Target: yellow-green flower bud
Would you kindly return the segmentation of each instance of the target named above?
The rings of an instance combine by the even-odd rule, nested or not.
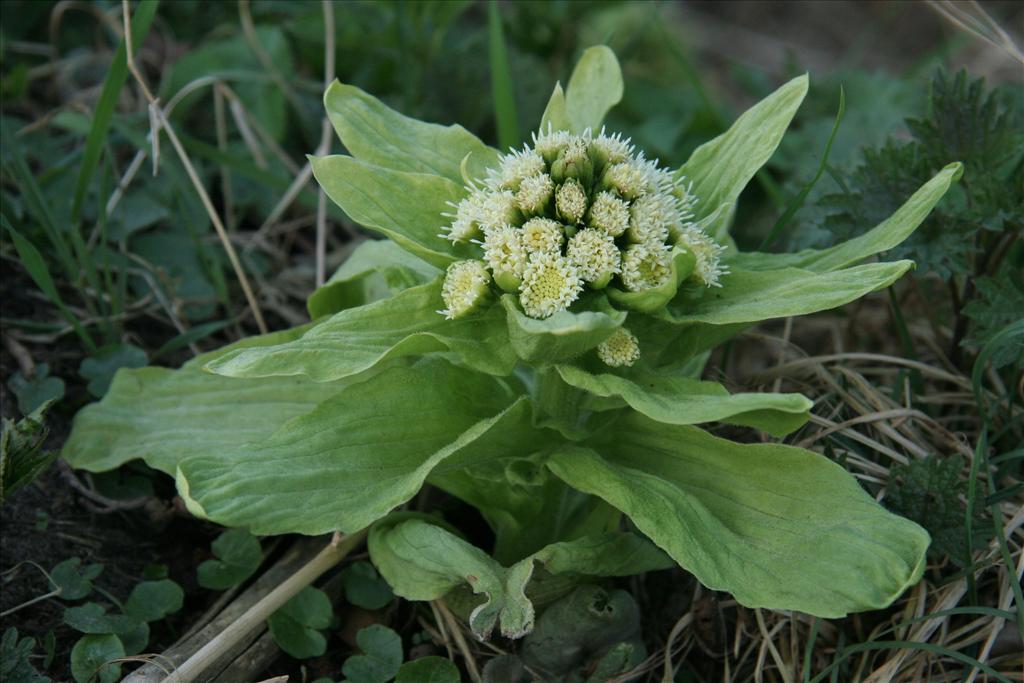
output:
[[[672,195],[658,192],[646,194],[633,201],[630,207],[630,216],[629,227],[626,233],[627,239],[634,243],[657,242],[664,243],[669,234],[669,226],[674,222],[678,222],[678,213],[675,206],[675,200]]]
[[[576,267],[582,279],[595,289],[604,288],[614,275],[620,272],[621,257],[613,238],[605,232],[591,228],[578,231],[568,242],[567,257]]]
[[[614,190],[622,197],[629,200],[637,198],[648,189],[648,180],[643,169],[636,162],[624,162],[608,166],[604,172],[600,183],[604,189]]]
[[[623,252],[621,278],[628,291],[643,291],[657,287],[665,283],[671,275],[671,262],[669,249],[665,245],[656,243],[632,244]]]
[[[621,163],[628,160],[632,155],[633,149],[628,139],[624,139],[617,133],[607,136],[602,128],[601,133],[589,143],[589,153],[594,165],[595,174],[602,172],[606,165]]]
[[[465,241],[479,236],[481,231],[481,219],[483,215],[484,206],[487,200],[487,194],[480,190],[474,190],[457,204],[455,214],[444,214],[453,218],[451,225],[440,236],[455,243]]]
[[[479,214],[479,224],[484,233],[511,224],[517,224],[521,217],[515,197],[510,190],[487,193]]]
[[[488,182],[494,189],[503,190],[518,191],[522,182],[527,179],[545,171],[545,163],[543,158],[534,150],[525,147],[522,151],[514,150],[500,158],[497,173],[492,172]]]
[[[447,308],[438,312],[443,314],[447,319],[454,319],[476,311],[489,297],[489,285],[491,277],[482,261],[469,260],[452,263],[448,266],[442,288],[442,297]]]
[[[630,367],[640,358],[640,351],[637,338],[627,329],[620,327],[613,332],[608,338],[597,347],[597,356],[607,365],[613,367]]]
[[[551,166],[551,175],[557,184],[574,177],[584,186],[589,186],[593,178],[593,164],[588,154],[588,145],[584,138],[577,136],[571,138]]]
[[[525,223],[522,228],[522,241],[526,252],[530,255],[545,253],[559,254],[564,238],[562,226],[556,221],[544,218],[533,218]]]
[[[543,213],[546,206],[550,200],[554,191],[554,184],[549,176],[544,173],[539,173],[523,180],[516,195],[516,202],[523,215],[527,216]]]
[[[566,258],[555,253],[543,253],[532,256],[525,272],[520,297],[520,302],[526,314],[534,318],[547,318],[557,312],[567,309],[572,302],[576,300],[583,287],[583,283],[575,266]]]
[[[522,233],[519,229],[509,226],[505,226],[488,232],[483,243],[485,259],[493,275],[494,281],[502,290],[510,292],[518,292],[527,263],[527,254],[523,245]]]
[[[585,191],[577,180],[570,178],[559,187],[556,193],[556,211],[560,218],[571,224],[576,224],[581,221],[587,209],[587,199]]]
[[[587,223],[590,227],[600,229],[614,237],[622,235],[629,225],[629,204],[608,192],[600,192],[594,199],[587,218]]]
[[[549,123],[548,131],[538,134],[534,133],[532,137],[534,144],[534,150],[549,164],[553,163],[560,153],[567,145],[572,137],[570,133],[562,130],[554,131]]]

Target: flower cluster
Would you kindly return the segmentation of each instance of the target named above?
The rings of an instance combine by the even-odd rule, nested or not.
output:
[[[475,309],[472,300],[486,298],[486,279],[480,276],[484,266],[500,290],[517,293],[523,309],[530,317],[545,318],[570,306],[585,288],[602,289],[615,278],[625,291],[637,292],[660,286],[671,276],[670,251],[678,245],[696,257],[692,279],[714,287],[725,270],[718,262],[722,248],[690,220],[696,199],[681,177],[648,159],[618,134],[578,135],[550,130],[533,136],[533,144],[505,155],[482,183],[469,183],[467,197],[457,204],[444,237],[454,242],[472,241],[483,246],[483,267],[472,266],[475,277],[467,279],[468,265],[451,271],[445,286],[446,316],[455,317]]]

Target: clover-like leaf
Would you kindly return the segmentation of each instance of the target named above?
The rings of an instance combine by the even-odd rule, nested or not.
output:
[[[342,670],[349,683],[386,683],[395,677],[399,670],[403,659],[402,641],[399,635],[386,626],[376,624],[360,629],[356,636],[357,643],[363,654],[350,657],[344,662]]]
[[[298,659],[304,659],[323,655],[326,650],[327,640],[321,632],[329,626],[333,617],[333,611],[330,600],[324,592],[308,585],[267,619],[268,627],[276,643],[288,654]]]
[[[30,378],[25,378],[20,371],[14,373],[8,381],[8,386],[15,394],[19,410],[27,417],[48,402],[58,400],[65,395],[65,384],[61,378],[49,375],[49,366],[45,363],[41,363],[36,366],[35,374]]]
[[[93,564],[82,566],[80,557],[73,557],[59,563],[50,573],[50,578],[60,591],[60,598],[67,600],[77,600],[85,597],[91,593],[93,588],[92,583],[103,571],[103,564]]]
[[[389,585],[378,573],[371,563],[363,561],[352,563],[341,572],[341,579],[345,592],[346,600],[350,603],[363,608],[373,610],[382,608],[394,599],[394,595]]]
[[[122,368],[138,368],[146,366],[149,360],[144,350],[130,344],[119,344],[113,346],[105,347],[81,362],[79,372],[82,377],[88,380],[88,390],[94,397],[101,398],[106,394],[117,371]]]
[[[453,662],[445,658],[434,656],[427,656],[406,663],[401,666],[395,679],[395,683],[459,683],[461,679],[458,669]]]
[[[600,496],[629,516],[638,528],[711,589],[730,591],[743,606],[796,610],[828,618],[841,617],[850,612],[886,607],[922,575],[929,535],[916,524],[886,511],[841,467],[814,452],[777,444],[739,444],[710,435],[695,427],[660,424],[634,412],[621,416],[613,433],[591,441],[592,448],[566,448],[555,453],[547,463],[554,473],[575,488]]]
[[[299,338],[280,345],[237,350],[223,355],[207,366],[211,372],[232,377],[260,377],[302,375],[318,382],[328,382],[357,375],[385,362],[399,357],[435,353],[453,353],[468,366],[489,374],[506,375],[512,373],[516,359],[508,347],[505,317],[500,307],[493,306],[482,314],[451,321],[436,312],[441,304],[441,280],[436,281],[408,289],[390,298],[367,305],[342,311],[321,322]]]
[[[137,629],[140,621],[126,615],[108,614],[103,606],[90,602],[79,606],[65,608],[63,616],[64,623],[78,631],[88,634],[125,634]]]
[[[117,663],[110,663],[115,660],[125,656],[125,649],[117,636],[112,634],[96,635],[91,634],[81,637],[72,649],[70,657],[72,675],[77,683],[92,683],[97,680],[101,683],[114,683],[120,679],[121,666]]]
[[[158,621],[180,610],[183,604],[184,592],[178,584],[168,579],[154,581],[144,581],[135,586],[124,605],[124,612],[129,616],[144,622]]]
[[[224,531],[212,544],[211,548],[216,559],[206,560],[197,567],[198,582],[201,587],[217,590],[223,590],[242,583],[256,572],[262,560],[262,553],[259,540],[243,528]]]

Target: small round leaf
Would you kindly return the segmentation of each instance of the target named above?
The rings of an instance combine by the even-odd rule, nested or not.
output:
[[[71,653],[71,663],[72,675],[77,683],[86,683],[97,680],[101,683],[114,683],[120,679],[121,664],[107,664],[111,661],[125,656],[125,650],[117,635],[106,634],[104,635],[85,635],[76,643]]]
[[[199,585],[205,588],[223,590],[238,585],[254,574],[262,561],[262,554],[259,540],[243,529],[234,529],[222,533],[211,545],[212,552],[217,559],[208,560],[199,565],[197,572]]]

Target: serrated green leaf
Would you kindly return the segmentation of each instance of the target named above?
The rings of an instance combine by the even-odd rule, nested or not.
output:
[[[460,125],[444,126],[420,121],[405,116],[389,108],[379,100],[356,87],[335,81],[324,94],[324,104],[329,118],[342,142],[352,155],[363,161],[395,170],[416,173],[427,173],[441,176],[462,185],[460,166],[465,156],[470,155],[471,177],[482,177],[487,168],[496,165],[498,152],[486,145]]]
[[[333,617],[333,611],[330,600],[324,592],[311,586],[307,586],[267,619],[268,627],[276,643],[288,654],[298,659],[305,659],[325,654],[327,642],[325,636],[320,632],[329,626]]]
[[[345,568],[341,573],[341,578],[345,593],[346,600],[352,604],[365,609],[375,610],[383,607],[394,599],[394,595],[389,585],[377,572],[371,563],[360,560]]]
[[[135,586],[124,605],[124,612],[129,616],[144,622],[151,622],[158,621],[179,610],[183,607],[184,593],[178,584],[168,579],[153,581],[144,581]]]
[[[625,321],[627,314],[611,307],[603,295],[590,298],[592,305],[585,302],[580,305],[581,312],[561,311],[543,320],[528,317],[523,311],[515,295],[505,293],[500,300],[507,314],[507,337],[519,358],[529,363],[553,363],[571,359],[597,346]]]
[[[108,614],[103,606],[90,602],[79,606],[69,607],[64,610],[63,617],[64,623],[77,631],[88,634],[125,634],[137,629],[140,621],[126,615]]]
[[[716,421],[755,427],[777,437],[782,437],[800,427],[807,421],[813,402],[799,394],[761,393],[730,394],[722,385],[659,371],[637,370],[620,375],[609,373],[593,374],[579,367],[559,364],[556,369],[565,382],[599,397],[618,397],[639,412],[659,422],[690,425]]]
[[[435,353],[450,353],[469,367],[494,375],[507,375],[514,369],[515,359],[508,346],[504,312],[495,305],[481,313],[449,321],[436,311],[442,304],[441,293],[442,281],[438,279],[431,283],[408,289],[390,298],[360,307],[343,311],[321,322],[300,338],[280,345],[241,350],[224,354],[206,367],[212,372],[229,377],[260,377],[302,375],[316,382],[328,382],[357,375],[391,359]]]
[[[107,664],[114,660],[125,656],[125,650],[117,635],[108,634],[106,635],[87,635],[78,640],[72,650],[70,655],[72,675],[77,683],[114,683],[120,679],[121,664]]]
[[[621,101],[623,93],[623,83],[621,70],[614,52],[606,46],[600,45],[586,49],[577,63],[569,80],[565,95],[565,110],[570,123],[570,130],[575,133],[582,133],[588,129],[594,132],[599,132],[605,116],[610,109]]]
[[[356,637],[357,643],[364,654],[350,657],[343,664],[342,671],[350,683],[386,683],[395,677],[402,663],[403,653],[401,637],[391,629],[378,624],[361,628]]]
[[[47,399],[24,418],[16,422],[3,418],[0,434],[0,504],[7,500],[11,494],[34,480],[45,471],[57,456],[57,451],[48,451],[43,448],[49,431],[45,423],[45,413],[55,399]]]
[[[868,232],[830,248],[821,250],[810,249],[788,254],[773,254],[758,252],[738,253],[727,258],[727,263],[744,270],[766,270],[793,267],[824,273],[847,267],[874,255],[891,249],[902,243],[925,219],[939,201],[962,174],[962,164],[954,163],[947,166],[913,194],[898,210]]]
[[[886,607],[921,576],[929,535],[916,524],[885,511],[841,467],[810,451],[776,444],[743,445],[716,438],[695,427],[662,425],[635,413],[626,413],[607,437],[591,444],[599,451],[577,448],[555,452],[548,466],[569,485],[602,497],[627,514],[642,531],[710,589],[730,591],[744,606],[796,610],[828,618],[841,617],[850,612]]]
[[[406,663],[401,666],[395,679],[395,683],[460,683],[461,679],[458,668],[449,660],[435,656],[427,656]]]
[[[95,398],[101,398],[106,394],[117,371],[122,368],[138,368],[145,367],[149,361],[145,351],[131,344],[118,344],[101,348],[97,352],[82,360],[79,369],[79,374],[88,381],[88,390]]]
[[[441,274],[438,269],[406,251],[390,240],[366,240],[359,245],[325,284],[315,290],[306,303],[311,319],[318,318],[386,298],[410,287],[427,283]]]
[[[693,286],[681,291],[663,317],[675,323],[705,323],[720,325],[757,322],[774,318],[797,316],[838,307],[855,300],[869,293],[889,286],[914,265],[909,260],[866,264],[828,273],[819,273],[793,268],[764,271],[735,271],[726,275],[721,288],[708,288]]]
[[[454,245],[442,236],[443,228],[451,221],[444,214],[453,212],[455,204],[465,195],[465,190],[453,181],[433,174],[404,172],[378,166],[344,155],[309,157],[316,178],[325,192],[354,221],[386,236],[414,255],[441,269],[460,258],[472,257],[476,252],[474,245],[462,244]]]
[[[256,572],[262,560],[262,553],[259,540],[243,528],[224,531],[212,544],[211,549],[217,559],[206,560],[197,567],[198,582],[201,587],[217,590],[223,590],[242,583]]]
[[[60,589],[60,597],[65,600],[77,600],[85,597],[91,593],[93,588],[92,581],[103,572],[103,564],[93,564],[82,566],[80,557],[73,557],[60,562],[50,573],[50,577],[55,586]]]
[[[371,529],[368,544],[373,561],[398,596],[413,600],[431,600],[440,598],[453,589],[467,583],[475,594],[483,594],[485,600],[473,610],[469,620],[470,627],[479,638],[486,639],[495,627],[500,625],[502,636],[513,638],[521,637],[533,629],[534,607],[524,592],[538,562],[551,574],[571,573],[592,576],[622,576],[668,566],[669,560],[644,540],[632,534],[617,532],[553,544],[506,568],[480,550],[440,526],[423,520],[397,515],[380,522]]]
[[[507,387],[487,376],[437,361],[410,368],[397,366],[365,382],[347,388],[306,415],[292,420],[268,438],[186,459],[179,465],[178,488],[195,511],[226,526],[243,526],[260,535],[295,532],[313,535],[336,530],[357,532],[415,495],[435,466],[458,467],[465,463],[510,455],[518,450],[516,440],[529,426],[533,414],[527,398],[516,399]]]
[[[808,87],[808,78],[805,74],[792,80],[742,114],[726,132],[697,148],[686,163],[679,169],[678,174],[693,182],[692,192],[700,199],[695,210],[695,220],[699,220],[724,203],[734,206],[742,190],[772,155],[806,94]],[[707,232],[719,242],[724,242],[728,234],[728,215],[723,215],[708,227]]]

